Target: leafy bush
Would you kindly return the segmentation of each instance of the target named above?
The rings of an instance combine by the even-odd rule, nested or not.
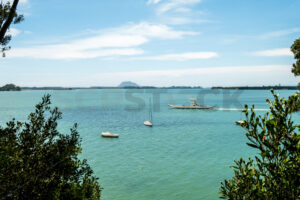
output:
[[[247,145],[258,150],[258,154],[253,158],[249,158],[247,162],[243,159],[235,160],[235,166],[231,167],[234,169],[234,174],[233,179],[222,181],[220,191],[223,199],[262,199],[267,200],[300,199],[300,138],[299,131],[300,125],[295,125],[291,118],[291,114],[294,110],[293,106],[299,101],[299,94],[292,95],[288,100],[281,98],[272,91],[274,97],[274,101],[266,100],[270,107],[270,111],[264,116],[257,115],[254,110],[254,105],[250,110],[245,106],[245,114],[246,118],[245,123],[241,125],[246,131],[246,135],[249,141]]]
[[[78,155],[81,151],[79,135],[77,131],[77,125],[75,124],[69,135],[61,134],[57,129],[57,120],[61,119],[61,114],[57,108],[51,109],[50,95],[43,96],[42,102],[36,105],[35,111],[29,115],[27,122],[17,122],[14,120],[8,122],[5,128],[0,127],[0,197],[6,199],[100,199],[100,193],[101,189],[92,170],[85,160],[82,161],[78,159]]]

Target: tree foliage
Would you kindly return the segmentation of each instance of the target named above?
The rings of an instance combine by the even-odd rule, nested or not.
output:
[[[281,98],[272,91],[274,97],[274,101],[266,100],[270,107],[270,111],[263,116],[257,115],[254,110],[254,106],[249,110],[247,105],[244,112],[246,117],[245,123],[241,125],[246,131],[246,135],[249,141],[247,145],[257,150],[258,154],[253,158],[249,158],[247,161],[243,159],[235,160],[235,166],[231,167],[234,169],[234,175],[232,179],[222,182],[220,191],[223,199],[262,199],[267,200],[296,199],[300,199],[300,129],[300,125],[294,124],[291,118],[292,106],[295,102],[299,101],[299,95],[295,94],[287,99]]]
[[[42,102],[36,105],[35,111],[29,115],[27,122],[18,122],[14,120],[8,122],[4,128],[0,126],[0,199],[82,199],[100,199],[100,187],[97,181],[97,178],[93,176],[93,172],[86,160],[79,160],[78,155],[81,151],[80,142],[81,142],[76,124],[71,129],[71,133],[67,135],[62,134],[57,130],[58,120],[62,118],[58,108],[50,108],[50,95],[43,96]]]
[[[24,19],[23,15],[19,15],[17,12],[17,5],[18,7],[19,0],[14,0],[12,4],[11,3],[10,1],[6,1],[6,3],[2,1],[0,3],[0,52],[4,53],[3,54],[4,57],[5,55],[5,53],[4,52],[9,49],[11,48],[7,46],[9,42],[11,39],[11,35],[7,33],[12,23],[15,24],[19,23],[24,20]]]
[[[296,60],[296,61],[293,65],[292,69],[292,73],[296,76],[299,76],[300,74],[300,38],[298,38],[298,39],[294,41],[293,45],[291,46],[291,50],[293,53]],[[295,112],[300,111],[300,97],[298,101],[299,102],[295,102],[293,108],[293,112]],[[298,89],[300,89],[300,83],[298,83]],[[299,92],[295,93],[299,96],[300,96],[300,94]]]
[[[293,46],[292,44],[291,49],[292,53],[293,51],[294,57],[296,60],[297,61],[293,64],[292,73],[294,73],[295,76],[299,76],[300,74],[300,38],[298,38],[298,39],[294,41]]]

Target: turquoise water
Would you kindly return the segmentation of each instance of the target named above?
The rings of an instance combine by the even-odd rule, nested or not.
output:
[[[28,113],[32,111],[35,105],[45,93],[50,93],[54,105],[59,107],[63,114],[63,118],[60,122],[59,128],[62,132],[69,133],[69,129],[76,121],[79,125],[79,131],[82,138],[82,146],[83,150],[82,157],[87,158],[95,173],[100,178],[99,182],[104,189],[102,195],[102,200],[143,200],[147,199],[168,200],[181,200],[218,199],[220,183],[223,179],[232,176],[232,170],[228,167],[233,164],[233,159],[241,156],[246,158],[254,152],[245,145],[246,139],[241,128],[235,125],[234,121],[244,119],[240,110],[243,104],[255,104],[258,112],[262,114],[267,111],[266,98],[271,98],[270,92],[266,90],[260,91],[233,91],[189,89],[179,90],[81,90],[59,91],[38,91],[0,92],[0,122],[2,126],[9,120],[14,117],[18,120],[26,120]],[[166,104],[188,104],[191,97],[198,98],[198,102],[216,106],[220,110],[172,110]],[[149,97],[154,102],[153,109],[153,128],[145,127],[142,123],[148,119]],[[103,131],[110,131],[120,134],[120,139],[109,139],[101,138],[100,133]],[[282,96],[288,96],[296,91],[280,91]],[[300,122],[300,114],[294,114],[294,121]]]

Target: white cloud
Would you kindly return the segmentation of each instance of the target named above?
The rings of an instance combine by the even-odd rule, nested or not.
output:
[[[202,2],[202,0],[170,0],[165,3],[160,5],[157,11],[158,11],[158,14],[162,14],[170,10],[179,8],[183,8],[184,6],[188,6],[196,4]]]
[[[147,3],[148,4],[156,4],[160,2],[162,0],[148,0]]]
[[[260,51],[255,52],[252,54],[259,56],[270,56],[268,57],[275,56],[291,56],[293,55],[289,48],[277,48],[279,49],[275,49]]]
[[[17,48],[7,52],[8,58],[21,57],[26,57],[42,59],[83,59],[100,57],[115,56],[121,56],[138,55],[143,53],[143,50],[132,48],[116,48],[103,50],[99,50],[81,51],[77,49],[73,49],[70,47],[65,47],[61,46],[61,47],[56,46],[52,45],[54,46],[48,46],[28,48]]]
[[[52,69],[45,69],[41,71],[37,70],[34,72],[28,72],[26,76],[22,73],[16,73],[12,76],[8,76],[7,73],[0,73],[0,83],[13,82],[18,85],[25,86],[82,86],[117,86],[123,81],[132,81],[144,86],[170,86],[175,85],[198,86],[208,87],[215,86],[244,86],[279,85],[297,85],[300,79],[296,77],[290,72],[291,66],[289,65],[269,65],[247,66],[226,66],[204,67],[191,67],[187,68],[183,65],[182,68],[172,69],[166,69],[163,63],[160,63],[159,70],[151,70],[153,66],[149,65],[149,67],[144,66],[144,69],[140,69],[140,71],[120,72],[109,72],[104,69],[98,69],[88,68],[84,71],[73,71],[71,74],[69,70],[61,70],[60,73],[54,73]],[[14,67],[8,63],[4,67],[10,68],[17,71],[18,68]],[[6,62],[6,58],[2,61]]]
[[[181,31],[175,30],[170,27],[166,25],[160,24],[152,24],[144,22],[141,23],[136,25],[127,26],[114,30],[123,34],[128,34],[133,35],[131,34],[142,35],[148,37],[154,38],[165,39],[177,39],[187,35],[195,35],[199,34],[197,32],[187,31]]]
[[[201,19],[196,19],[188,17],[165,17],[167,18],[162,18],[165,23],[171,25],[175,25],[190,24],[194,24],[207,23],[211,23],[214,21]]]
[[[290,28],[292,29],[281,30],[267,33],[260,36],[261,39],[269,39],[275,37],[279,37],[295,33],[299,33],[300,32],[300,28]]]
[[[20,34],[21,32],[21,31],[15,28],[11,28],[7,31],[7,35],[8,34],[14,37]]]
[[[195,35],[195,32],[181,31],[175,30],[165,25],[145,23],[133,24],[113,29],[101,31],[104,33],[98,35],[86,38],[58,44],[45,45],[35,46],[27,48],[14,48],[6,54],[8,58],[21,57],[26,57],[48,59],[76,59],[101,57],[110,56],[129,56],[142,54],[145,51],[135,48],[148,42],[152,39],[179,39],[186,35]]]
[[[59,46],[65,47],[70,49],[81,50],[95,49],[99,48],[116,47],[127,47],[138,46],[147,42],[149,42],[147,38],[141,35],[122,35],[117,34],[113,35],[102,35],[94,37],[78,40],[74,41],[69,44],[64,44]]]
[[[130,72],[119,72],[95,74],[87,80],[92,85],[118,85],[121,81],[128,80],[138,83],[139,85],[158,86],[186,85],[189,86],[202,86],[206,87],[215,86],[262,85],[273,85],[281,83],[283,85],[296,85],[300,79],[295,78],[290,71],[290,65],[264,65],[262,66],[240,66],[218,67],[191,68],[187,69],[161,70],[154,70]],[[101,79],[101,82],[97,81]]]
[[[159,17],[159,20],[163,22],[164,24],[177,25],[196,23],[211,22],[210,20],[203,19],[203,16],[199,16],[204,14],[200,11],[195,11],[192,6],[198,3],[200,3],[204,0],[171,0],[159,1],[149,0],[147,4],[157,4],[155,7],[156,13]]]
[[[137,24],[131,23],[130,23],[126,25],[115,28],[112,28],[104,30],[87,30],[85,34],[111,35],[117,34],[124,35],[139,35],[151,38],[164,39],[178,39],[183,37],[184,36],[195,35],[199,34],[198,32],[188,31],[184,31],[176,30],[173,28],[165,24],[157,23],[141,22]]]
[[[175,54],[169,54],[156,56],[142,57],[137,57],[132,59],[135,60],[153,60],[168,61],[166,60],[175,61],[182,61],[191,60],[206,59],[218,57],[218,54],[215,52],[185,52],[187,53]]]
[[[296,33],[300,33],[300,28],[291,28],[289,29],[288,29],[276,31],[265,33],[258,35],[236,35],[224,36],[225,39],[223,39],[222,43],[228,45],[228,44],[232,44],[238,42],[242,40],[252,40],[263,39],[263,40],[267,39],[271,39],[276,37],[280,37]]]
[[[98,72],[82,74],[83,73],[61,73],[57,74],[45,73],[37,73],[24,77],[20,77],[15,80],[15,83],[19,85],[66,86],[117,86],[121,81],[129,80],[137,83],[143,86],[170,86],[175,85],[198,86],[210,87],[213,86],[242,86],[275,85],[279,84],[286,85],[296,85],[300,81],[290,72],[291,66],[289,65],[263,65],[261,66],[235,66],[211,67],[179,69],[163,70],[150,70],[127,72]],[[2,78],[0,73],[1,81],[6,80],[6,76],[2,76]]]
[[[135,47],[145,43],[149,40],[143,36],[117,35],[105,35],[103,36],[94,37],[83,39],[77,40],[67,43],[52,45],[37,46],[33,47],[25,48],[14,48],[6,53],[8,58],[21,57],[26,57],[48,59],[74,59],[91,58],[109,56],[114,56],[121,55],[119,56],[138,55],[144,52],[141,50],[129,48],[130,47]]]

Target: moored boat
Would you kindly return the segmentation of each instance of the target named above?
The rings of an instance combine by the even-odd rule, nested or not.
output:
[[[113,138],[118,138],[119,136],[120,135],[109,132],[102,132],[101,135],[102,137]]]
[[[152,127],[153,123],[152,125],[152,111],[151,100],[149,97],[149,120],[144,121],[144,125],[147,126]]]
[[[190,105],[176,105],[168,104],[168,106],[174,109],[211,109],[214,107],[206,105],[201,105],[196,102],[196,99],[192,99],[194,98],[190,99]]]

